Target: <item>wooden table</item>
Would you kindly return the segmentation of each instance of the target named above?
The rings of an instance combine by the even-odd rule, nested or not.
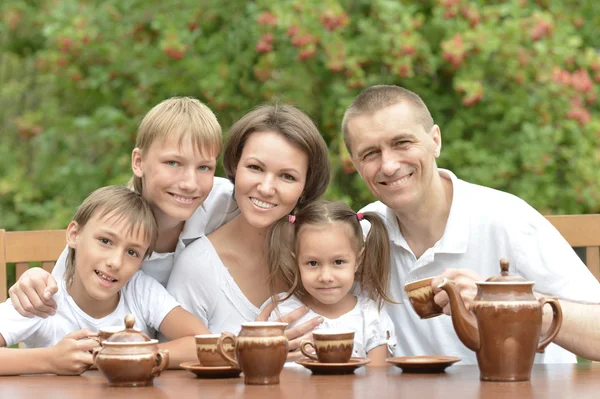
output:
[[[480,382],[478,367],[455,365],[442,374],[403,374],[400,369],[391,367],[360,369],[353,375],[329,376],[317,376],[304,369],[283,369],[280,385],[262,386],[245,386],[243,378],[225,379],[199,379],[187,371],[167,371],[154,381],[154,387],[132,388],[109,388],[103,376],[97,371],[89,371],[78,377],[40,376],[0,377],[0,398],[66,399],[70,398],[99,399],[125,398],[129,399],[142,398],[148,399],[159,398],[228,398],[232,397],[301,399],[318,398],[328,399],[341,398],[409,398],[413,399],[428,398],[579,398],[600,398],[600,363],[573,365],[569,364],[535,365],[531,381],[512,383]]]

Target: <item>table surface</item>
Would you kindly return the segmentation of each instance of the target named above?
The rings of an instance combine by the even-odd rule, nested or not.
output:
[[[338,398],[463,398],[588,398],[600,396],[600,363],[534,365],[531,381],[522,382],[480,382],[478,366],[454,365],[441,374],[418,374],[404,373],[396,367],[363,367],[348,375],[315,375],[303,368],[286,368],[282,371],[280,384],[267,386],[250,386],[244,384],[243,377],[230,379],[201,379],[185,370],[164,371],[154,382],[154,387],[128,388],[110,388],[102,374],[96,370],[91,370],[78,377],[42,375],[32,376],[0,377],[0,398],[27,398],[52,399],[83,398],[87,399],[106,398],[146,398],[227,398],[231,397],[304,399],[313,398],[333,399]]]

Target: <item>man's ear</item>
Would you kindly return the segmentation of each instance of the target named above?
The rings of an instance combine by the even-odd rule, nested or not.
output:
[[[131,165],[133,172],[136,177],[142,178],[144,173],[143,174],[142,163],[143,159],[142,158],[142,150],[138,148],[134,148],[132,152],[131,161]]]
[[[77,247],[77,243],[80,229],[80,227],[78,223],[74,221],[71,221],[67,228],[66,239],[67,243],[69,247],[74,249]]]
[[[434,125],[431,130],[431,136],[433,140],[434,144],[434,151],[435,159],[439,157],[441,153],[442,143],[441,131],[438,125]]]

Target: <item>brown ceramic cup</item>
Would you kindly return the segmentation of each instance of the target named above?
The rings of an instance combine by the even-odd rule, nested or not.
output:
[[[317,361],[321,363],[347,363],[350,359],[352,354],[354,343],[354,331],[348,330],[326,329],[316,330],[312,333],[314,342],[308,341],[302,341],[300,348],[302,353],[309,358]],[[308,347],[312,347],[315,351],[316,355],[308,351]]]
[[[410,302],[417,315],[422,319],[426,319],[438,316],[443,314],[443,309],[434,302],[434,292],[431,283],[434,277],[418,280],[404,285],[404,288]]]
[[[219,352],[225,357],[232,367],[241,369],[244,374],[245,384],[259,385],[278,384],[280,374],[286,361],[288,350],[288,341],[285,335],[285,329],[288,323],[276,322],[249,322],[243,324],[238,337],[228,332],[223,332],[219,339],[217,344]],[[237,359],[228,355],[225,350],[227,341],[231,342],[234,346]]]
[[[220,334],[202,334],[202,335],[195,335],[196,349],[197,356],[201,366],[206,367],[223,367],[230,366],[229,362],[219,353],[217,345]],[[235,349],[233,345],[229,343],[224,343],[224,350],[230,357],[235,358]]]

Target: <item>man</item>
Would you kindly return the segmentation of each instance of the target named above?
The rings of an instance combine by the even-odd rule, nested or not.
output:
[[[390,237],[392,266],[391,295],[401,304],[385,306],[395,324],[398,345],[394,355],[452,355],[461,357],[465,363],[475,363],[475,355],[458,340],[450,317],[442,316],[421,321],[410,306],[403,289],[404,284],[422,278],[437,276],[432,283],[437,304],[450,314],[447,294],[436,287],[444,277],[455,281],[467,306],[472,302],[477,290],[475,283],[500,273],[499,260],[505,256],[511,263],[511,271],[535,282],[534,288],[538,295],[559,296],[564,316],[562,327],[554,342],[564,348],[551,344],[544,354],[537,355],[536,362],[575,362],[575,355],[564,350],[592,359],[600,359],[600,285],[561,236],[541,214],[515,196],[460,180],[451,172],[437,167],[436,160],[441,152],[442,138],[439,126],[435,125],[427,107],[417,94],[396,86],[375,86],[365,90],[356,97],[345,113],[342,125],[345,142],[357,170],[378,201],[369,205],[361,211],[377,211],[386,221]],[[543,332],[552,318],[550,306],[545,306]]]

